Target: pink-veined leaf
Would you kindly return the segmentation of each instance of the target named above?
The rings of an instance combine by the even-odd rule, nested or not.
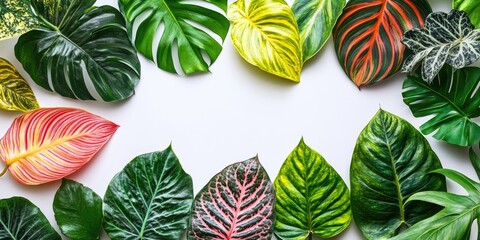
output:
[[[228,166],[210,180],[210,181],[196,196],[193,207],[190,234],[190,239],[229,240],[242,240],[253,239],[257,240],[270,239],[273,233],[274,219],[274,207],[275,195],[272,183],[257,157]]]
[[[20,183],[30,185],[37,185],[60,179],[76,171],[89,161],[103,146],[110,138],[118,127],[116,124],[83,110],[67,108],[43,108],[25,114],[15,119],[5,135],[0,141],[0,157],[14,178]]]

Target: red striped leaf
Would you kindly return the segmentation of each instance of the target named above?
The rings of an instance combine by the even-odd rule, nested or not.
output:
[[[30,185],[37,185],[60,179],[76,171],[89,161],[103,146],[110,138],[119,126],[100,117],[79,109],[61,108],[45,108],[33,111],[16,118],[4,137],[0,141],[0,157],[14,178],[20,183]]]
[[[410,29],[423,26],[424,20],[431,12],[431,8],[426,0],[350,0],[346,6],[342,15],[338,21],[334,31],[334,41],[338,59],[342,67],[351,80],[359,87],[377,82],[386,78],[399,71],[406,56],[405,46],[400,42],[404,32]]]
[[[266,172],[260,163],[257,157],[235,164],[229,166],[213,177],[210,181],[200,192],[196,197],[194,201],[190,234],[190,238],[197,239],[222,240],[240,240],[253,239],[257,240],[270,239],[272,236],[274,220],[274,206],[275,196],[273,186]]]

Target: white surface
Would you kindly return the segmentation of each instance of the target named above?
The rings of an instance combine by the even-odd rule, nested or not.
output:
[[[79,171],[68,177],[84,184],[103,196],[110,179],[134,157],[141,154],[164,149],[171,143],[185,170],[193,177],[195,192],[199,191],[212,176],[228,165],[257,155],[273,181],[284,160],[303,136],[307,144],[322,154],[349,185],[349,165],[357,136],[380,107],[403,118],[418,127],[427,120],[414,118],[407,106],[403,103],[401,94],[403,75],[398,75],[372,87],[367,87],[359,91],[344,73],[337,61],[331,39],[317,57],[307,63],[302,74],[301,83],[297,84],[266,73],[246,63],[237,53],[228,37],[224,45],[224,49],[217,61],[211,68],[211,73],[187,77],[178,76],[164,72],[141,56],[142,68],[142,77],[135,96],[120,104],[109,104],[97,102],[84,102],[67,99],[46,91],[32,82],[14,56],[13,49],[16,39],[0,42],[1,56],[10,60],[29,81],[42,107],[60,106],[81,108],[111,120],[121,126],[106,147],[89,163]],[[55,227],[56,225],[53,215],[52,204],[55,192],[60,185],[60,181],[40,186],[26,186],[18,184],[8,173],[0,179],[0,198],[24,196],[40,207]],[[445,168],[457,169],[475,180],[476,176],[468,158],[467,150],[449,145],[426,136]],[[0,137],[7,130],[14,118],[21,114],[1,111],[0,116]],[[353,222],[347,230],[335,239],[363,239]],[[450,9],[450,0],[432,1],[434,11]],[[97,5],[109,4],[117,7],[115,0],[98,0]],[[461,193],[458,187],[449,182],[449,189]]]

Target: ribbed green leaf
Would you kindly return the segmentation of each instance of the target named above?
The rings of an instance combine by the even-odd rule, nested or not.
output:
[[[421,202],[404,203],[413,194],[421,191],[436,190],[446,191],[445,179],[440,176],[427,173],[442,167],[440,161],[422,134],[406,121],[381,109],[360,134],[357,141],[353,154],[350,172],[352,213],[357,225],[367,239],[384,239],[395,236],[402,227],[410,226],[436,213],[440,209],[434,205]]]
[[[20,111],[26,112],[38,108],[39,106],[35,96],[32,90],[25,79],[18,73],[16,69],[11,63],[4,59],[0,57],[0,108],[5,110]]]
[[[104,198],[104,228],[111,240],[138,239],[179,240],[188,225],[193,199],[193,185],[191,177],[185,172],[171,147],[163,151],[144,154],[135,158],[118,174],[112,180],[109,185]]]
[[[22,197],[12,197],[12,198],[0,200],[0,239],[11,240],[61,240],[60,235],[55,231],[39,208],[28,200]]]
[[[445,141],[449,143],[461,146],[472,146],[480,141],[480,126],[472,120],[480,116],[480,91],[478,91],[480,84],[480,68],[475,67],[471,67],[455,70],[449,66],[445,66],[439,73],[431,84],[424,82],[418,72],[408,76],[403,85],[404,90],[403,95],[404,101],[410,108],[415,117],[423,117],[431,115],[435,116],[420,127],[421,131],[425,134],[429,134],[435,132],[433,136],[437,139]]]
[[[331,34],[334,26],[346,3],[346,0],[296,0],[292,7],[293,12],[298,23],[302,45],[303,55],[303,61],[305,62],[316,54],[324,46]]]
[[[135,34],[132,38],[135,39],[135,44],[138,50],[149,59],[155,61],[159,68],[173,73],[177,72],[174,65],[173,51],[177,51],[179,63],[184,73],[189,74],[200,72],[207,72],[210,66],[218,57],[222,49],[221,43],[217,42],[214,37],[202,29],[197,26],[201,26],[209,30],[223,40],[225,40],[229,27],[228,19],[224,16],[227,6],[227,0],[204,0],[187,2],[171,0],[119,0],[120,9],[132,26],[134,22],[142,20]],[[160,25],[163,30],[159,43],[155,36],[160,30]],[[223,10],[223,12],[218,12],[204,6],[209,5]],[[204,52],[208,57],[206,60],[202,55]],[[135,29],[130,29],[130,34],[134,33]],[[154,44],[157,51],[153,52]],[[173,49],[175,45],[179,49]]]
[[[117,101],[133,96],[135,85],[139,82],[140,66],[136,51],[129,39],[125,26],[125,20],[119,11],[110,6],[94,7],[95,0],[31,0],[37,13],[41,15],[44,20],[42,26],[21,36],[15,47],[15,54],[25,69],[36,83],[46,89],[67,97],[85,100]]]
[[[73,240],[91,240],[100,239],[100,232],[103,218],[102,199],[94,192],[89,188],[77,182],[71,180],[63,179],[62,184],[55,195],[53,206],[56,221],[61,230],[64,235]]]
[[[473,24],[477,27],[475,28],[480,28],[480,4],[478,0],[453,0],[453,5],[454,9],[461,10],[467,12],[468,15]]]
[[[40,24],[38,19],[32,9],[29,0],[2,0],[0,3],[0,40],[11,38],[18,36],[31,30],[37,28]]]
[[[298,145],[287,158],[281,168],[274,183],[276,195],[275,213],[276,211],[275,234],[281,239],[293,239],[304,240],[310,235],[322,238],[330,238],[342,232],[349,224],[351,220],[350,199],[350,193],[344,181],[338,174],[319,153],[307,146],[302,139]]]
[[[473,166],[478,178],[480,179],[480,156],[476,154],[472,146],[469,151],[469,157],[472,164],[472,166]]]

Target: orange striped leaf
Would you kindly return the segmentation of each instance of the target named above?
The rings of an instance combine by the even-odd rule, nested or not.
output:
[[[423,26],[424,20],[431,12],[431,8],[426,0],[350,0],[345,8],[343,13],[338,21],[334,31],[334,41],[338,59],[342,67],[351,80],[359,87],[377,82],[386,78],[399,71],[406,56],[405,48],[401,41],[404,32],[410,29]]]
[[[15,119],[13,123],[5,135],[0,141],[0,157],[6,165],[4,173],[8,169],[14,178],[20,183],[30,185],[36,185],[58,180],[76,171],[89,161],[103,146],[110,138],[119,126],[100,117],[79,109],[61,108],[43,108],[25,114]]]

